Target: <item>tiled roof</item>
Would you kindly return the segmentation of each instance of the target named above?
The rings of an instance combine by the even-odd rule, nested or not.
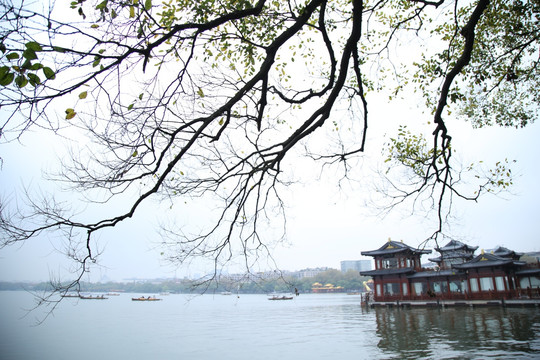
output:
[[[369,251],[365,251],[361,252],[362,255],[373,256],[393,254],[410,251],[410,252],[422,254],[427,254],[431,253],[431,250],[416,249],[405,244],[401,242],[389,241],[380,248],[376,250]]]
[[[478,256],[467,263],[453,265],[453,268],[460,269],[478,268],[482,267],[501,266],[507,265],[524,266],[526,262],[515,261],[511,259],[501,257],[493,254],[485,253]]]
[[[500,246],[498,247],[497,247],[493,253],[494,254],[501,257],[511,257],[515,256],[519,257],[523,255],[523,253],[517,253],[514,251],[504,247]]]
[[[540,275],[540,269],[536,268],[537,269],[525,269],[517,271],[516,270],[516,275],[524,276],[525,275]]]
[[[428,260],[435,262],[440,262],[444,259],[445,260],[459,258],[463,258],[468,260],[474,257],[474,254],[462,252],[454,252],[456,253],[446,254],[445,253],[444,258],[441,256],[434,258],[429,258]]]
[[[452,251],[464,249],[465,250],[471,251],[475,251],[478,247],[479,246],[470,246],[456,240],[451,240],[451,241],[441,248],[438,247],[434,249],[438,251],[439,252]]]

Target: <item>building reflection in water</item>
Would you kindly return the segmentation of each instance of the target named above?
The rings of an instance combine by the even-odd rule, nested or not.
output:
[[[499,357],[511,353],[514,358],[521,355],[525,358],[540,357],[540,310],[536,308],[507,309],[498,307],[467,308],[422,308],[414,309],[386,308],[377,308],[369,310],[375,312],[377,326],[378,346],[381,351],[402,358],[416,359],[421,358],[479,358],[493,356]]]

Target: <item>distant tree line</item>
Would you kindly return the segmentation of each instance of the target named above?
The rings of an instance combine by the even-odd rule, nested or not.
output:
[[[351,270],[344,273],[338,270],[331,269],[320,273],[314,277],[300,279],[292,277],[282,277],[271,279],[255,279],[247,281],[232,280],[225,278],[207,284],[204,291],[208,293],[219,293],[227,291],[242,294],[253,294],[278,292],[285,293],[297,291],[301,293],[310,293],[314,283],[327,284],[343,287],[343,292],[360,291],[364,289],[363,282],[369,280],[369,277],[361,277],[358,272]],[[176,293],[189,293],[202,291],[197,281],[185,279],[172,279],[167,280],[95,283],[81,282],[81,292],[118,292],[141,293],[161,293],[165,292]],[[0,290],[50,291],[53,286],[48,282],[44,282],[32,284],[23,282],[0,282]]]

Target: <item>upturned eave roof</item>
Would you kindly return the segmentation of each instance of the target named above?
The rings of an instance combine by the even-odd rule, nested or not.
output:
[[[376,250],[369,251],[365,251],[361,252],[362,255],[369,256],[391,255],[400,253],[405,252],[410,252],[418,254],[427,254],[431,253],[431,250],[417,249],[405,244],[401,242],[389,241],[380,248]]]
[[[525,262],[517,261],[507,258],[500,257],[496,255],[492,254],[485,253],[478,256],[466,263],[453,265],[453,268],[460,269],[466,269],[486,267],[509,266],[513,266],[520,267],[525,265]]]
[[[459,250],[472,251],[474,252],[477,248],[478,250],[478,246],[470,246],[459,241],[455,240],[452,240],[445,245],[446,246],[440,247],[436,247],[435,250],[439,252],[454,251]]]

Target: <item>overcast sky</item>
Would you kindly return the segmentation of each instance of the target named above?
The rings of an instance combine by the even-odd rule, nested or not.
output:
[[[373,209],[365,206],[374,182],[378,181],[372,170],[382,163],[380,144],[386,136],[395,135],[398,123],[412,119],[426,118],[413,106],[397,103],[395,107],[379,106],[371,109],[370,139],[364,161],[359,163],[363,170],[358,172],[359,183],[339,189],[335,176],[325,176],[320,182],[313,178],[311,182],[295,185],[287,195],[288,217],[287,243],[274,249],[273,253],[279,267],[285,270],[297,270],[309,267],[326,267],[339,268],[340,261],[362,259],[360,251],[377,249],[390,238],[403,241],[415,247],[434,231],[434,219],[409,215],[410,208],[401,208],[384,218],[373,216]],[[460,152],[455,158],[466,163],[482,159],[489,164],[507,158],[518,162],[512,167],[516,177],[511,192],[496,196],[487,195],[477,203],[456,201],[454,208],[456,217],[452,222],[451,233],[458,239],[481,248],[490,249],[500,245],[519,251],[539,251],[540,193],[538,186],[539,171],[538,167],[540,126],[535,124],[521,130],[493,128],[473,130],[469,124],[448,120],[448,126],[453,136],[454,148]],[[156,204],[150,202],[141,215],[99,235],[98,240],[104,251],[99,266],[92,269],[92,280],[120,280],[130,278],[178,277],[199,275],[205,270],[193,265],[176,269],[165,264],[161,259],[156,230],[160,218],[151,210]],[[54,144],[54,136],[45,136],[39,131],[23,136],[23,144],[2,145],[0,153],[4,161],[0,174],[0,184],[3,196],[14,200],[15,191],[20,193],[23,186],[48,188],[41,179],[41,170],[53,168],[60,149]],[[48,280],[51,275],[65,272],[71,266],[56,249],[61,239],[42,236],[24,243],[0,250],[0,280]],[[198,211],[179,215],[178,221],[191,221],[197,217]]]

